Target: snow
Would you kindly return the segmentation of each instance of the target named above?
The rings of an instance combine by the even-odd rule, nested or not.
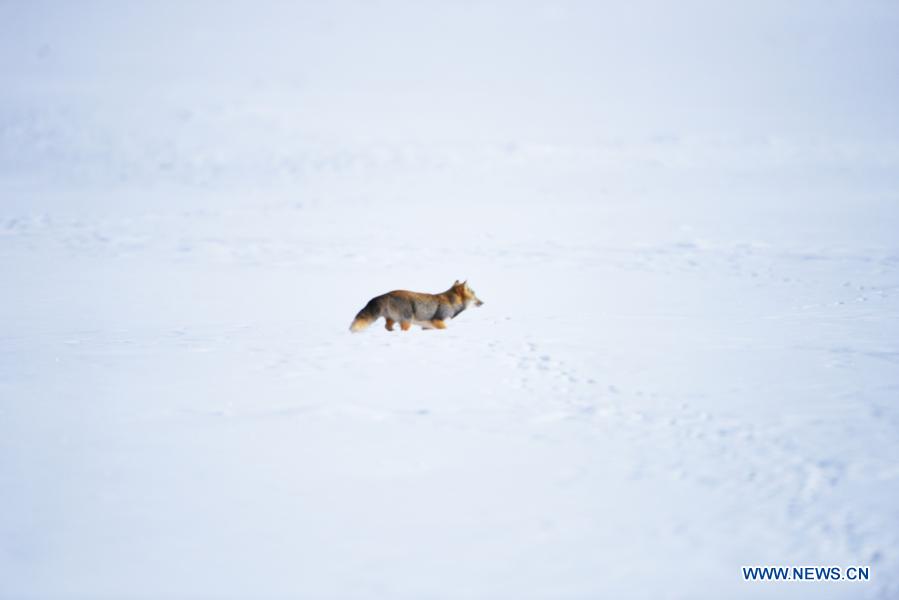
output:
[[[890,598],[899,594],[899,242],[899,121],[896,114],[899,6],[875,0],[849,3],[457,3],[0,3],[0,274],[0,598],[202,597],[493,598],[671,597]],[[353,316],[372,296],[397,288],[436,292],[466,277],[485,304],[462,313],[445,331],[346,331]],[[871,566],[868,582],[743,582],[743,565]]]

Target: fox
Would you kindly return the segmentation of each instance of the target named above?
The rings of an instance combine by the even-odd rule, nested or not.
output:
[[[399,323],[402,331],[408,331],[414,323],[424,329],[446,329],[446,320],[454,318],[473,304],[478,307],[484,304],[476,295],[466,281],[462,282],[456,280],[450,288],[444,292],[434,294],[397,290],[372,298],[356,316],[349,327],[350,331],[355,333],[364,330],[381,317],[386,319],[385,329],[393,332],[395,323]]]

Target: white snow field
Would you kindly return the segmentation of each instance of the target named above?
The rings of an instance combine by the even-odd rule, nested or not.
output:
[[[875,0],[767,2],[48,2],[3,0],[0,14],[0,599],[249,598],[652,598],[899,598],[899,54],[899,3]],[[351,319],[370,297],[396,288],[440,292],[465,277],[486,305],[463,312],[445,331],[347,332]],[[867,581],[744,581],[743,566],[867,566]]]

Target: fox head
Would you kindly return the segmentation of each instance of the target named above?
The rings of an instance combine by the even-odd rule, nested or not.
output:
[[[473,289],[468,285],[467,280],[460,283],[457,279],[452,286],[452,290],[461,297],[465,306],[468,307],[471,303],[476,306],[480,306],[484,304],[476,295]]]

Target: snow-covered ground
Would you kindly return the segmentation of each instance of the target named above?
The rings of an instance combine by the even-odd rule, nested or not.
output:
[[[477,3],[0,2],[0,598],[899,598],[899,272],[899,6],[891,2]],[[370,297],[397,288],[439,292],[466,277],[486,305],[463,313],[443,331],[348,333],[350,320]],[[868,582],[744,582],[743,565],[870,565]]]

